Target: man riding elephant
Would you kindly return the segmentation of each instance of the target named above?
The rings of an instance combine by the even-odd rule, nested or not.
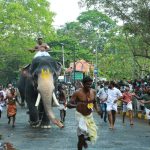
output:
[[[34,57],[35,58],[39,56],[50,56],[48,52],[49,49],[50,51],[50,47],[45,43],[43,43],[43,38],[41,37],[40,36],[37,40],[37,45],[33,48],[28,50],[33,53],[33,52],[37,52]]]
[[[63,125],[58,119],[56,119],[52,109],[53,103],[55,103],[55,105],[59,105],[55,95],[55,88],[57,77],[60,74],[61,70],[61,64],[55,61],[46,51],[48,47],[44,44],[41,41],[41,37],[39,40],[39,45],[35,47],[38,51],[36,55],[34,57],[30,66],[29,66],[22,71],[18,85],[18,88],[20,92],[20,95],[23,95],[29,109],[29,114],[30,124],[32,127],[36,127],[49,128],[50,126],[49,124],[51,119],[51,122],[55,124],[62,129]]]

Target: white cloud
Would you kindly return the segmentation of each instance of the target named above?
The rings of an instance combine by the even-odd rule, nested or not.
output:
[[[57,16],[55,16],[53,25],[56,26],[64,25],[64,24],[68,22],[75,21],[76,19],[83,10],[84,9],[80,9],[78,5],[78,1],[80,0],[49,0],[51,4],[51,5],[50,9],[57,14],[55,15]]]

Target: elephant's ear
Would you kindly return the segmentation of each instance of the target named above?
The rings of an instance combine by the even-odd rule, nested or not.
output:
[[[59,62],[55,62],[55,65],[51,67],[55,67],[53,68],[54,70],[54,72],[56,76],[59,76],[61,72],[62,64]]]

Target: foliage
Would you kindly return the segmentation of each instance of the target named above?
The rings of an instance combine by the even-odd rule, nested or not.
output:
[[[145,67],[144,58],[149,59],[150,59],[150,31],[150,1],[148,0],[133,0],[135,1],[126,0],[122,1],[118,0],[81,0],[81,4],[84,6],[97,8],[97,10],[104,9],[105,13],[119,21],[123,22],[123,30],[126,36],[126,40],[125,40],[130,48],[131,53],[133,54],[136,65],[138,66],[139,74],[143,74],[143,71]],[[150,66],[144,71],[149,72],[150,72]],[[145,61],[149,63],[150,60]]]
[[[53,39],[55,36],[54,30],[52,28],[52,23],[54,14],[49,10],[49,3],[45,0],[33,0],[27,1],[13,0],[9,1],[1,0],[0,3],[0,14],[1,12],[0,19],[0,31],[1,29],[0,38],[1,42],[2,40],[0,47],[1,59],[2,63],[0,65],[0,72],[1,70],[0,79],[0,83],[6,83],[12,81],[12,78],[17,80],[19,69],[28,63],[31,62],[33,55],[28,53],[27,49],[32,48],[34,47],[35,43],[35,39],[39,36],[46,38],[43,40],[47,41]],[[4,77],[7,76],[7,78]]]
[[[115,26],[115,23],[107,16],[102,13],[95,10],[89,10],[91,11],[82,12],[80,16],[78,17],[76,22],[72,22],[65,24],[65,26],[57,31],[57,32],[59,36],[63,35],[66,39],[71,39],[72,41],[72,46],[73,50],[76,49],[76,58],[80,59],[84,59],[88,61],[93,61],[93,50],[98,47],[99,51],[103,50],[104,44],[108,39],[109,35],[109,31]],[[66,47],[64,51],[68,51]],[[101,38],[98,37],[101,36]]]

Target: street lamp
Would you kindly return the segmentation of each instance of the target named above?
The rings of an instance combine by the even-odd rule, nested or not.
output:
[[[98,64],[97,66],[98,62],[98,58],[97,47],[95,47],[97,48],[93,50],[94,55],[95,53],[96,61],[94,65],[94,69],[95,83],[95,89],[97,92],[97,80],[98,68]]]
[[[75,47],[73,50],[73,55],[74,53],[73,57],[74,61],[73,66],[73,82],[75,88],[75,73],[76,69],[75,58]]]
[[[65,68],[65,64],[64,51],[64,43],[61,43],[62,52],[62,56],[63,68]]]

